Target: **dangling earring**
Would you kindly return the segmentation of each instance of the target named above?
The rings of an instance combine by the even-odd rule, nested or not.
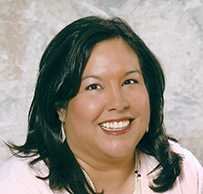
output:
[[[60,138],[62,143],[64,143],[65,139],[66,139],[66,135],[63,127],[63,123],[61,123],[61,129]]]
[[[148,126],[146,132],[148,133],[149,132],[149,128]]]
[[[65,117],[65,113],[63,113],[61,118],[62,120],[63,121]]]
[[[61,122],[61,127],[60,138],[62,143],[64,143],[65,139],[66,139],[66,135],[63,127],[63,122]],[[65,117],[65,113],[63,113],[61,118],[62,120],[63,121]]]

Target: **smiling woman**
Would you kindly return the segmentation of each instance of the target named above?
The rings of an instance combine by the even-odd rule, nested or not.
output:
[[[80,88],[76,96],[69,101],[67,107],[59,110],[59,115],[64,113],[67,116],[63,120],[65,130],[66,128],[67,141],[77,160],[83,160],[86,164],[92,166],[91,162],[97,162],[101,160],[106,161],[107,165],[109,162],[109,158],[128,156],[129,157],[134,158],[134,151],[136,146],[144,134],[148,126],[150,116],[149,99],[148,94],[141,71],[137,56],[133,50],[120,38],[105,41],[95,46],[92,51],[82,75],[82,80]],[[91,161],[85,161],[87,157]],[[89,155],[94,157],[88,157]]]
[[[157,192],[183,194],[201,194],[203,190],[203,169],[194,156],[188,151],[180,147],[176,141],[166,135],[163,124],[163,106],[164,102],[163,95],[165,84],[163,70],[155,57],[142,41],[124,21],[118,18],[104,19],[92,16],[80,19],[67,26],[60,32],[56,36],[47,47],[41,59],[38,78],[34,96],[29,114],[29,122],[27,139],[24,145],[20,146],[8,144],[14,156],[3,165],[0,170],[0,193],[34,193],[73,193],[78,194],[85,193],[124,194],[137,193],[152,194]]]

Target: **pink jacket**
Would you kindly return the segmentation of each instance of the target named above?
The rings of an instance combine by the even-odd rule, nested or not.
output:
[[[58,191],[52,191],[48,185],[48,181],[44,181],[39,179],[34,176],[39,175],[47,175],[48,170],[42,160],[36,164],[31,168],[28,163],[31,159],[23,159],[12,157],[0,167],[0,194],[62,194],[68,194],[68,192],[64,190]],[[203,194],[203,169],[195,157],[187,150],[181,147],[176,143],[171,143],[172,149],[183,157],[183,166],[181,175],[178,177],[174,186],[172,189],[163,194]],[[140,159],[141,163],[141,168],[142,178],[141,182],[142,194],[155,194],[148,186],[151,181],[154,174],[147,175],[150,171],[156,167],[158,163],[154,158],[143,153],[139,152]]]

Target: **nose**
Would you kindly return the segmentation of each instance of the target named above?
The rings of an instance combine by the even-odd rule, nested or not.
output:
[[[108,97],[106,103],[106,107],[108,111],[115,110],[119,112],[121,112],[129,107],[129,103],[124,94],[124,90],[123,92],[122,89],[118,88],[113,88],[111,89],[110,89],[108,93]]]

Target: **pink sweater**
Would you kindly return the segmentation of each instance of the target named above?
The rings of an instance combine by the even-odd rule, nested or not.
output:
[[[62,194],[68,194],[68,192],[64,190],[58,191],[54,191],[50,189],[48,185],[48,181],[44,181],[39,179],[34,176],[39,175],[47,175],[48,170],[42,160],[36,164],[31,168],[28,163],[31,159],[23,159],[12,157],[0,167],[0,194]],[[187,150],[181,147],[176,143],[171,143],[172,149],[183,157],[183,166],[181,175],[177,179],[175,184],[173,188],[164,194],[203,194],[203,169],[195,157]],[[139,154],[141,163],[141,168],[142,178],[141,182],[142,194],[155,194],[148,186],[154,174],[146,175],[158,164],[156,160],[152,157],[140,152]]]

